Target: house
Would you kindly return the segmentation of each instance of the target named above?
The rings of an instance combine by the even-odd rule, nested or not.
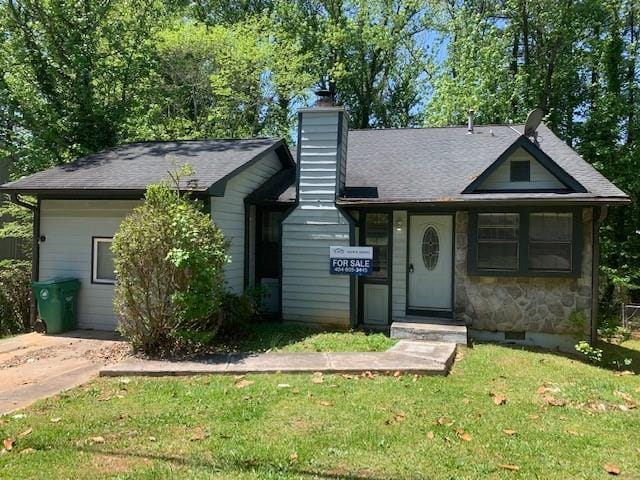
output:
[[[1,186],[18,203],[23,195],[36,196],[36,278],[73,275],[82,281],[79,302],[79,324],[81,328],[114,329],[117,323],[112,307],[114,275],[109,244],[123,217],[141,201],[146,185],[163,179],[174,164],[190,163],[196,172],[181,187],[206,202],[212,217],[230,241],[231,260],[226,269],[227,286],[236,293],[253,284],[262,284],[268,293],[268,308],[284,320],[346,327],[358,325],[381,328],[423,321],[446,325],[465,324],[471,337],[564,348],[575,343],[576,335],[587,337],[594,332],[597,311],[598,231],[610,205],[627,204],[630,199],[543,125],[525,135],[523,124],[413,129],[349,130],[347,114],[341,107],[323,106],[300,110],[295,160],[283,139],[148,142],[123,145]],[[330,268],[330,248],[360,255],[372,250],[373,258],[363,262],[365,275],[347,275]]]

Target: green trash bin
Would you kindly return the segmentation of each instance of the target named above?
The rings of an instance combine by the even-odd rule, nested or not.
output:
[[[75,329],[77,325],[77,293],[80,287],[80,281],[74,278],[54,278],[46,281],[33,282],[32,286],[34,295],[37,301],[40,318],[45,325],[47,333],[59,333]]]

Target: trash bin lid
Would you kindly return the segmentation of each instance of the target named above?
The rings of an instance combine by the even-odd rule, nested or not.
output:
[[[77,278],[69,277],[56,277],[49,279],[40,281],[32,282],[33,286],[44,287],[50,287],[63,284],[68,283],[80,284],[80,282]]]

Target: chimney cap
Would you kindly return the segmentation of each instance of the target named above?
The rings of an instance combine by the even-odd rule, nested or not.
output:
[[[335,82],[330,81],[328,77],[323,77],[318,84],[318,87],[315,91],[317,98],[315,106],[320,107],[330,107],[334,106],[334,101],[336,90]]]

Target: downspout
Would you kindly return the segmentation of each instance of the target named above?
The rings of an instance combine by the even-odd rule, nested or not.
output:
[[[11,202],[17,205],[28,209],[33,212],[33,227],[32,250],[32,257],[31,280],[34,281],[38,281],[39,277],[39,250],[40,228],[40,201],[35,205],[24,201],[20,199],[17,193],[11,193],[10,198]],[[32,327],[36,324],[37,316],[36,300],[34,295],[30,295],[30,322]]]
[[[599,208],[599,217],[594,221],[592,233],[592,243],[593,247],[592,258],[592,295],[591,318],[590,344],[595,344],[598,337],[597,331],[598,325],[599,295],[599,274],[600,252],[600,246],[599,231],[602,224],[607,216],[608,208],[606,205]]]

